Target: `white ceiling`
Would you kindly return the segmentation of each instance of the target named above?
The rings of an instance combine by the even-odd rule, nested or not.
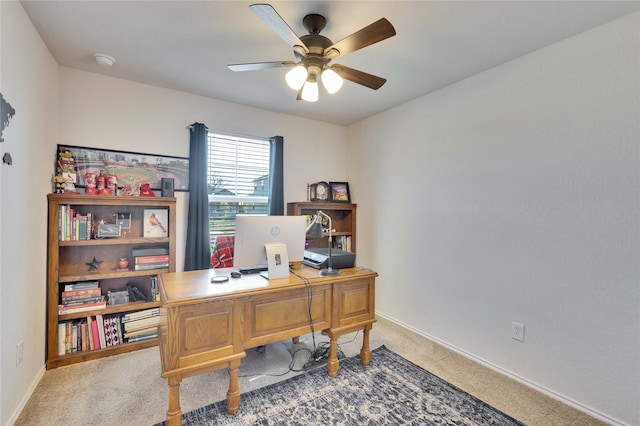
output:
[[[288,88],[284,80],[286,68],[244,72],[231,72],[225,65],[233,63],[294,60],[292,49],[249,9],[250,1],[23,1],[22,5],[57,62],[64,66],[237,103],[342,125],[348,125],[619,17],[640,10],[639,1],[270,1],[273,7],[299,36],[306,34],[301,21],[307,13],[318,13],[327,17],[327,25],[321,34],[336,42],[382,17],[386,17],[396,28],[396,36],[340,58],[334,62],[386,78],[388,82],[377,91],[346,81],[340,92],[331,96],[321,89],[319,102],[296,101],[296,92]],[[92,55],[97,52],[108,54],[117,60],[112,67],[96,65]]]

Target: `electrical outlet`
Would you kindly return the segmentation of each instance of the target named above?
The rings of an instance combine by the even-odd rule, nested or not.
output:
[[[23,359],[24,342],[22,341],[20,341],[16,346],[16,366],[18,366],[22,363]]]
[[[524,342],[524,332],[525,326],[522,324],[514,322],[512,322],[512,339],[522,342]]]

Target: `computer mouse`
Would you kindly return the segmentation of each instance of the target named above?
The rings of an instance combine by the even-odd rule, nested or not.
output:
[[[232,271],[230,274],[231,277],[234,278],[240,278],[242,274],[238,271]]]

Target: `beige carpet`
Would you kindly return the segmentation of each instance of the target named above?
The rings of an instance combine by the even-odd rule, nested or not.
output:
[[[20,425],[152,425],[165,419],[168,397],[167,381],[161,378],[158,347],[47,371],[15,424]],[[603,423],[490,370],[388,321],[379,318],[371,333],[371,347],[375,348],[384,344],[391,350],[521,421],[529,425],[603,425]],[[292,360],[290,351],[312,346],[311,335],[301,336],[300,344],[294,345],[289,341],[270,344],[264,354],[249,349],[241,369],[240,388],[243,392],[283,380],[296,374],[292,372],[286,373]],[[223,370],[183,380],[181,387],[181,409],[186,412],[225,398],[228,384],[228,373]],[[354,356],[359,353],[362,340],[362,333],[354,333],[340,338],[339,345],[346,356]],[[299,351],[297,357],[296,367],[300,368],[308,356],[308,352]],[[316,334],[316,343],[327,342],[327,337]]]

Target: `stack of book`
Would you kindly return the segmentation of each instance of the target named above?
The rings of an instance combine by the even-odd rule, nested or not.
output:
[[[153,308],[149,309],[125,314],[122,318],[122,322],[124,327],[124,338],[129,342],[134,342],[158,337],[159,313],[159,308]]]
[[[165,247],[141,247],[132,249],[132,254],[134,258],[134,271],[142,271],[169,268],[169,250]]]
[[[65,285],[64,289],[61,295],[61,302],[58,306],[58,311],[59,315],[102,309],[106,307],[105,297],[101,293],[98,281],[84,281]]]

